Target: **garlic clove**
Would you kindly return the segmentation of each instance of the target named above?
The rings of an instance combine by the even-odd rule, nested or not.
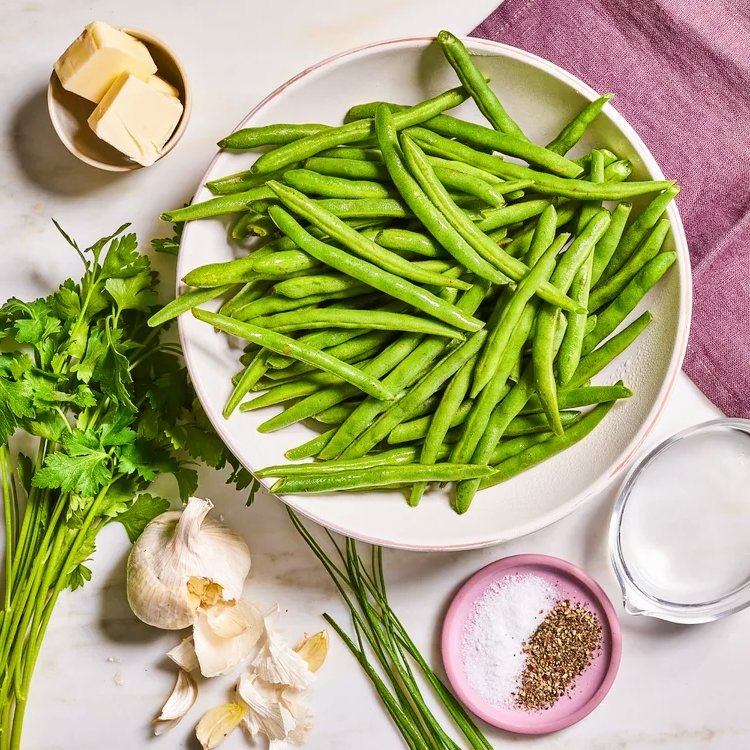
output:
[[[252,737],[259,733],[264,735],[270,740],[284,740],[295,728],[297,723],[291,713],[279,700],[279,693],[276,687],[265,682],[254,673],[245,673],[241,676],[237,686],[237,692],[240,698],[247,706],[248,711],[243,724]]]
[[[263,680],[270,683],[298,688],[304,688],[308,686],[313,676],[304,658],[289,646],[283,638],[275,629],[273,624],[278,613],[278,606],[264,617],[265,637],[257,655],[253,661],[252,666]]]
[[[154,734],[159,736],[175,726],[193,706],[197,698],[198,688],[192,677],[185,671],[180,668],[174,688],[164,705],[159,716],[154,721]]]
[[[241,723],[246,712],[246,708],[238,703],[231,703],[218,706],[208,711],[201,719],[196,727],[196,736],[204,750],[212,750],[220,745],[230,733],[234,731]]]
[[[307,637],[294,649],[305,661],[310,671],[315,672],[321,667],[325,660],[328,652],[329,641],[327,631],[323,630],[311,636]]]
[[[197,606],[208,595],[215,599],[218,590],[225,599],[239,599],[250,567],[250,551],[240,536],[207,515],[213,505],[210,501],[192,497],[183,510],[164,513],[152,520],[133,546],[128,560],[127,575],[127,595],[132,611],[147,624],[166,629],[181,629],[192,624]],[[185,586],[191,578],[205,579],[200,597]],[[221,589],[211,588],[210,584],[217,584]]]
[[[263,620],[262,611],[248,602],[240,601],[234,604],[220,603],[208,609],[199,609],[193,626],[193,637],[197,659],[200,667],[201,674],[208,677],[224,674],[248,657],[256,645],[263,631]]]
[[[176,646],[165,655],[174,662],[178,667],[187,672],[192,672],[198,669],[199,665],[195,650],[192,636],[184,639]]]

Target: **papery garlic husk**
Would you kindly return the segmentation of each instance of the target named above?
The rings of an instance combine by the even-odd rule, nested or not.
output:
[[[303,745],[307,734],[312,727],[312,711],[307,697],[307,693],[293,688],[284,688],[279,695],[279,699],[282,705],[291,715],[294,720],[295,724],[294,728],[288,733],[286,740],[296,745]]]
[[[135,543],[129,556],[127,570],[127,594],[130,605],[137,617],[148,624],[164,629],[181,629],[192,624],[199,601],[188,595],[187,584],[190,577],[201,578],[219,585],[225,599],[236,599],[240,597],[250,566],[250,551],[239,535],[207,515],[213,505],[210,501],[191,497],[184,510],[164,513],[152,520]]]
[[[288,709],[281,703],[278,688],[260,679],[256,673],[245,673],[241,676],[237,686],[237,693],[242,701],[247,705],[247,713],[243,719],[243,726],[253,738],[258,733],[265,735],[270,740],[282,740],[287,738],[296,727],[297,723]]]
[[[305,661],[310,671],[315,672],[321,667],[327,657],[329,641],[327,631],[323,630],[309,637],[305,637],[301,643],[294,649]]]
[[[264,617],[265,635],[258,653],[251,665],[260,677],[267,682],[274,684],[298,688],[306,688],[314,677],[303,657],[293,649],[289,645],[275,629],[274,625],[278,611],[278,605]]]
[[[201,673],[207,677],[224,674],[248,657],[263,633],[264,622],[261,610],[247,601],[241,600],[234,603],[220,603],[208,608],[201,607],[198,611],[193,626],[193,639],[195,650]]]
[[[244,718],[247,709],[239,703],[230,703],[218,706],[208,711],[201,719],[196,727],[196,736],[204,750],[212,750],[220,745],[230,733],[238,727]]]
[[[184,639],[165,655],[183,670],[189,673],[198,669],[199,665],[192,636]]]
[[[164,705],[160,714],[154,721],[154,734],[158,736],[175,727],[194,704],[197,698],[198,690],[196,683],[188,673],[181,669],[178,674],[174,688]]]

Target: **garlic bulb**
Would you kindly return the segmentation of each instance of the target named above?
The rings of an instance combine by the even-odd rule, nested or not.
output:
[[[217,590],[226,599],[238,599],[250,568],[250,551],[240,536],[207,515],[213,505],[210,501],[191,497],[183,511],[165,512],[150,522],[134,545],[128,560],[127,573],[127,594],[130,605],[137,617],[148,624],[164,629],[181,629],[193,623],[201,598],[189,594],[187,586],[189,578],[203,579],[214,586],[210,592],[215,599]]]

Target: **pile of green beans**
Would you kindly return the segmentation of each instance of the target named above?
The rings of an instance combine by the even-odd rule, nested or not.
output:
[[[243,152],[263,146],[267,150],[243,171],[206,183],[214,198],[162,214],[163,220],[178,222],[224,217],[242,255],[232,261],[198,267],[185,276],[186,291],[152,318],[155,325],[190,310],[198,319],[247,342],[223,416],[276,406],[258,430],[268,433],[303,421],[319,435],[286,453],[288,459],[315,458],[313,462],[266,467],[257,476],[277,478],[271,490],[280,494],[404,488],[410,505],[417,505],[432,482],[455,482],[451,507],[465,513],[478,490],[510,478],[587,437],[619,400],[634,395],[623,383],[590,385],[592,380],[646,329],[653,318],[648,311],[631,321],[631,314],[677,259],[662,247],[671,230],[665,211],[680,189],[671,181],[630,181],[631,164],[604,147],[572,158],[568,155],[613,95],[608,93],[585,106],[546,146],[535,144],[508,113],[460,40],[445,31],[436,40],[462,85],[416,105],[369,102],[352,106],[343,125],[283,124],[244,128],[219,141],[221,148]],[[471,98],[488,123],[483,126],[444,113]],[[651,195],[641,212],[632,211],[631,199]],[[215,312],[197,308],[211,301]]]

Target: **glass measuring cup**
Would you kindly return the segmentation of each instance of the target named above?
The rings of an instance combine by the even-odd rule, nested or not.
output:
[[[613,512],[609,538],[611,560],[621,587],[626,611],[680,623],[700,623],[712,621],[750,606],[750,419],[718,419],[683,430],[654,448],[635,465],[625,480]]]

